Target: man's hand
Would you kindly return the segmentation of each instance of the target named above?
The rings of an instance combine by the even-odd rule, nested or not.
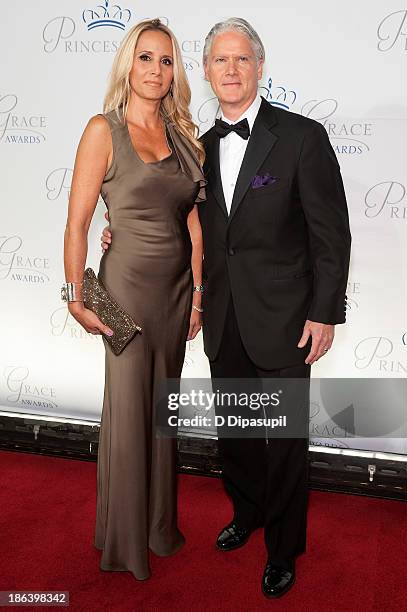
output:
[[[334,325],[320,323],[307,320],[305,323],[302,336],[298,344],[298,348],[303,348],[306,344],[310,336],[312,337],[312,343],[310,352],[304,362],[311,365],[327,352],[331,347],[334,337]]]
[[[111,233],[109,229],[109,226],[106,226],[103,230],[102,237],[101,235],[101,240],[102,250],[107,251],[111,242],[112,238]],[[107,221],[110,221],[109,216],[107,211],[104,215]]]

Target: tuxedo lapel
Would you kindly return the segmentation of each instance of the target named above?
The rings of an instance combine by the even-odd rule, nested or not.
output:
[[[215,196],[216,200],[227,219],[228,215],[223,189],[220,172],[219,153],[219,139],[214,130],[206,145],[206,160],[208,168],[207,178],[209,185]]]
[[[262,103],[255,121],[253,127],[242,163],[236,184],[232,201],[231,210],[229,216],[229,223],[230,223],[246,193],[256,172],[263,162],[274,146],[278,138],[270,129],[277,121],[272,106],[262,98]],[[218,168],[219,166],[219,146],[218,148]]]

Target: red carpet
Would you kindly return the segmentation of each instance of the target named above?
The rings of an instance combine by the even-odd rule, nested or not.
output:
[[[306,612],[407,610],[407,507],[405,503],[329,493],[311,492],[309,519],[308,552],[297,560],[297,581],[290,593],[280,600],[268,601],[261,595],[260,582],[266,556],[261,531],[256,532],[244,548],[230,553],[220,553],[214,547],[214,540],[219,530],[230,518],[230,508],[219,479],[182,475],[180,479],[180,526],[188,541],[183,550],[169,558],[152,557],[152,579],[139,583],[127,572],[103,572],[98,567],[100,552],[93,547],[95,508],[96,463],[0,451],[1,490],[0,549],[0,590],[70,590],[70,610],[137,612],[145,610],[212,611],[292,610]]]

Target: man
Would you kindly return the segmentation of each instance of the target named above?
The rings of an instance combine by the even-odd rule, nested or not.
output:
[[[206,152],[207,201],[201,204],[199,211],[204,241],[204,345],[214,379],[250,378],[259,380],[272,377],[309,379],[311,365],[328,351],[332,344],[335,324],[345,322],[346,289],[351,242],[346,201],[338,163],[324,128],[313,120],[273,107],[258,95],[258,82],[261,78],[265,56],[264,47],[257,33],[244,19],[233,18],[214,26],[206,38],[204,52],[205,75],[220,103],[221,117],[202,138]],[[234,518],[217,537],[217,549],[227,552],[244,545],[256,528],[263,525],[268,557],[262,580],[262,591],[269,598],[279,597],[290,589],[295,579],[295,558],[306,549],[307,465],[308,441],[304,438],[234,438],[219,438],[225,486],[233,502]]]

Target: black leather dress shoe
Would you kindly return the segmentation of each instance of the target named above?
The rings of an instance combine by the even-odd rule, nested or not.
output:
[[[271,563],[267,563],[263,576],[262,583],[262,591],[265,596],[269,598],[277,598],[285,594],[293,585],[295,581],[295,569],[289,570],[282,568]]]
[[[240,527],[234,522],[232,522],[222,529],[216,541],[216,547],[220,550],[224,551],[228,551],[236,549],[244,545],[248,540],[252,532],[242,527]]]

